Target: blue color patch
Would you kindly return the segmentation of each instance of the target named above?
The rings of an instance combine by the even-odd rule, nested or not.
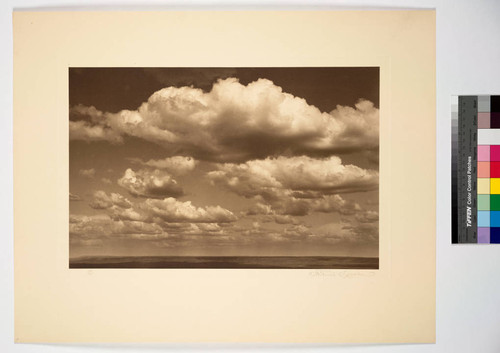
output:
[[[491,228],[490,229],[490,243],[499,244],[500,244],[500,228],[498,227],[493,227]]]
[[[490,211],[490,221],[491,227],[500,227],[500,211]]]

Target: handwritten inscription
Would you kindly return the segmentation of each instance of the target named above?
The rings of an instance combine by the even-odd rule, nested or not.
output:
[[[356,271],[352,271],[348,270],[344,271],[329,271],[315,270],[309,272],[309,276],[314,277],[325,277],[344,278],[348,278],[350,279],[363,277],[363,278],[375,276],[376,272],[372,271],[362,271],[364,272]]]

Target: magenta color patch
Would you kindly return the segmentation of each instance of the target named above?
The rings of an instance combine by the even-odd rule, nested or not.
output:
[[[490,161],[500,161],[500,145],[491,145],[490,148]]]
[[[478,155],[478,161],[490,161],[490,146],[488,145],[480,145],[479,144],[477,153]]]

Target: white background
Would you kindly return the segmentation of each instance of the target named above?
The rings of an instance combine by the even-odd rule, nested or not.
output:
[[[145,1],[139,6],[139,1],[100,1],[0,0],[0,159],[0,213],[1,217],[0,252],[0,352],[126,352],[157,352],[166,350],[172,352],[254,352],[379,352],[389,353],[432,352],[500,352],[500,245],[450,245],[450,96],[457,94],[500,94],[500,0],[382,1],[249,1],[240,2],[230,1]],[[437,340],[436,344],[402,345],[141,345],[38,345],[13,343],[13,284],[12,131],[12,9],[30,9],[54,10],[84,9],[99,10],[123,9],[134,10],[203,9],[267,9],[410,8],[435,8],[437,17],[437,108],[436,115],[437,137],[437,221],[436,237],[437,245]],[[409,215],[409,222],[419,222],[419,215]],[[88,6],[81,8],[83,2]]]

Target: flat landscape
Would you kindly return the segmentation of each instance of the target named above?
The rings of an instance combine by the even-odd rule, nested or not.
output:
[[[94,257],[83,257],[70,259],[69,268],[185,268],[198,269],[205,268],[220,269],[224,268],[231,269],[330,269],[378,269],[379,265],[379,258],[356,257],[305,256],[307,257],[295,256],[149,256],[127,257],[114,256],[110,257],[104,256],[96,256]]]

